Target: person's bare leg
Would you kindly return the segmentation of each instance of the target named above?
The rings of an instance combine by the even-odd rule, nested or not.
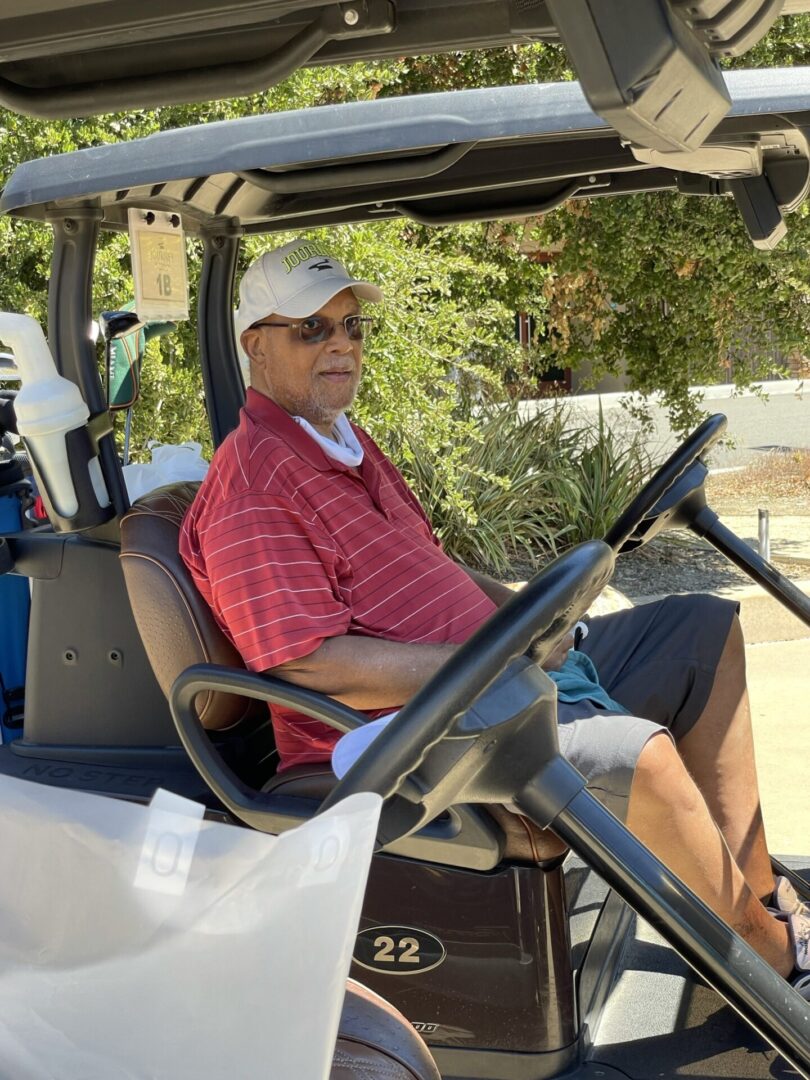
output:
[[[670,738],[662,732],[649,739],[639,757],[630,791],[626,826],[675,874],[784,977],[793,969],[794,957],[786,924],[768,914],[735,862],[702,796]]]
[[[744,640],[739,620],[735,617],[717,669],[713,688],[703,713],[692,729],[678,744],[678,750],[705,799],[711,814],[726,839],[730,852],[757,896],[763,899],[770,896],[774,886],[761,808],[755,760],[750,710],[746,684]]]

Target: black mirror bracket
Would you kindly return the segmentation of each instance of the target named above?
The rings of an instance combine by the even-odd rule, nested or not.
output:
[[[548,0],[548,7],[573,64],[581,79],[582,88],[592,108],[627,140],[662,151],[697,149],[729,110],[731,102],[720,70],[713,57],[685,21],[674,14],[670,5],[659,0]],[[614,32],[616,27],[633,27],[632,34]],[[697,0],[689,8],[700,8]]]
[[[728,187],[731,192],[753,245],[760,250],[773,250],[786,234],[787,228],[779,205],[767,177],[762,175],[728,181]]]

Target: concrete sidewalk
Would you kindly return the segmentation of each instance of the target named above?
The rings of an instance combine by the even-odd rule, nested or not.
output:
[[[806,771],[810,747],[810,636],[791,641],[749,643],[746,648],[753,726],[763,808],[770,849],[777,854],[810,854],[810,778]]]
[[[731,590],[719,590],[717,594],[738,600],[745,639],[753,725],[761,794],[770,848],[776,854],[810,855],[810,777],[804,771],[810,756],[810,628],[755,584]],[[771,562],[778,568],[781,560],[807,565],[807,579],[793,582],[804,594],[810,596],[810,516],[789,516],[772,514],[770,524]],[[725,525],[756,549],[758,529],[757,510],[745,515],[720,515]]]
[[[807,638],[810,645],[810,627],[789,611],[778,601],[767,593],[759,586],[753,584],[738,588],[716,590],[716,595],[735,600],[740,604],[740,617],[746,645],[799,641]],[[810,566],[808,566],[808,579],[794,580],[792,584],[810,598]],[[782,664],[777,660],[774,667],[781,670]],[[810,681],[806,692],[810,695]],[[810,679],[810,665],[808,665],[808,676]]]
[[[786,515],[771,513],[769,521],[771,560],[778,567],[780,561],[788,561],[807,564],[810,579],[810,515]],[[720,521],[735,534],[757,550],[758,540],[758,512],[754,508],[750,513],[743,515],[720,514]]]
[[[756,585],[730,590],[718,590],[717,594],[736,600],[740,605],[740,617],[745,639],[752,718],[760,788],[770,849],[776,855],[810,855],[810,777],[804,772],[810,750],[810,628]],[[810,596],[810,579],[793,583]],[[658,597],[636,597],[636,602],[650,601]]]
[[[810,628],[754,583],[741,588],[718,590],[717,594],[736,600],[740,605],[740,615],[745,639],[753,726],[761,794],[770,849],[776,855],[810,855],[810,777],[805,770],[810,754]],[[792,519],[789,535],[783,528],[781,537],[792,541],[789,558],[793,561],[806,554],[808,563],[808,579],[793,582],[801,591],[810,597],[810,518]],[[601,614],[626,606],[628,600],[608,589],[591,611]],[[737,534],[750,540],[744,526],[747,519],[723,518]],[[773,543],[772,559],[778,567],[778,555],[786,544]],[[650,601],[659,597],[634,597],[634,602]]]
[[[810,755],[810,628],[757,586],[752,586],[724,593],[739,600],[746,647],[754,734],[763,806],[771,851],[782,854],[810,854],[810,779],[804,769]],[[810,597],[810,517],[771,516],[771,561],[778,567],[781,558],[808,565],[807,580],[793,582],[803,592]],[[755,547],[757,532],[757,511],[745,516],[725,516],[721,518],[728,527]]]
[[[739,602],[741,621],[745,638],[752,717],[761,796],[770,850],[776,854],[810,855],[810,778],[805,771],[810,752],[810,628],[757,586],[717,592]],[[810,595],[810,567],[807,580],[793,582],[805,595]]]

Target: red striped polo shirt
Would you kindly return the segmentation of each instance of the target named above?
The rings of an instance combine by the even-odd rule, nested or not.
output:
[[[396,468],[363,430],[354,428],[364,452],[363,464],[353,469],[334,460],[287,413],[268,398],[250,388],[238,425],[217,451],[181,531],[180,552],[198,588],[250,670],[263,671],[313,652],[327,637],[352,634],[404,642],[457,643],[467,639],[496,606],[457,564],[444,554],[421,507]],[[275,705],[271,710],[282,767],[328,759],[339,734],[324,724]]]

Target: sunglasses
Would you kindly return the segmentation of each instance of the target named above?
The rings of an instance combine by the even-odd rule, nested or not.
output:
[[[262,328],[287,328],[297,330],[297,335],[302,342],[312,344],[322,343],[328,340],[335,332],[338,323],[342,324],[348,339],[355,341],[362,341],[367,335],[371,328],[373,321],[371,317],[351,314],[340,320],[336,320],[329,317],[318,315],[311,316],[299,322],[259,322],[252,325],[251,329]]]

